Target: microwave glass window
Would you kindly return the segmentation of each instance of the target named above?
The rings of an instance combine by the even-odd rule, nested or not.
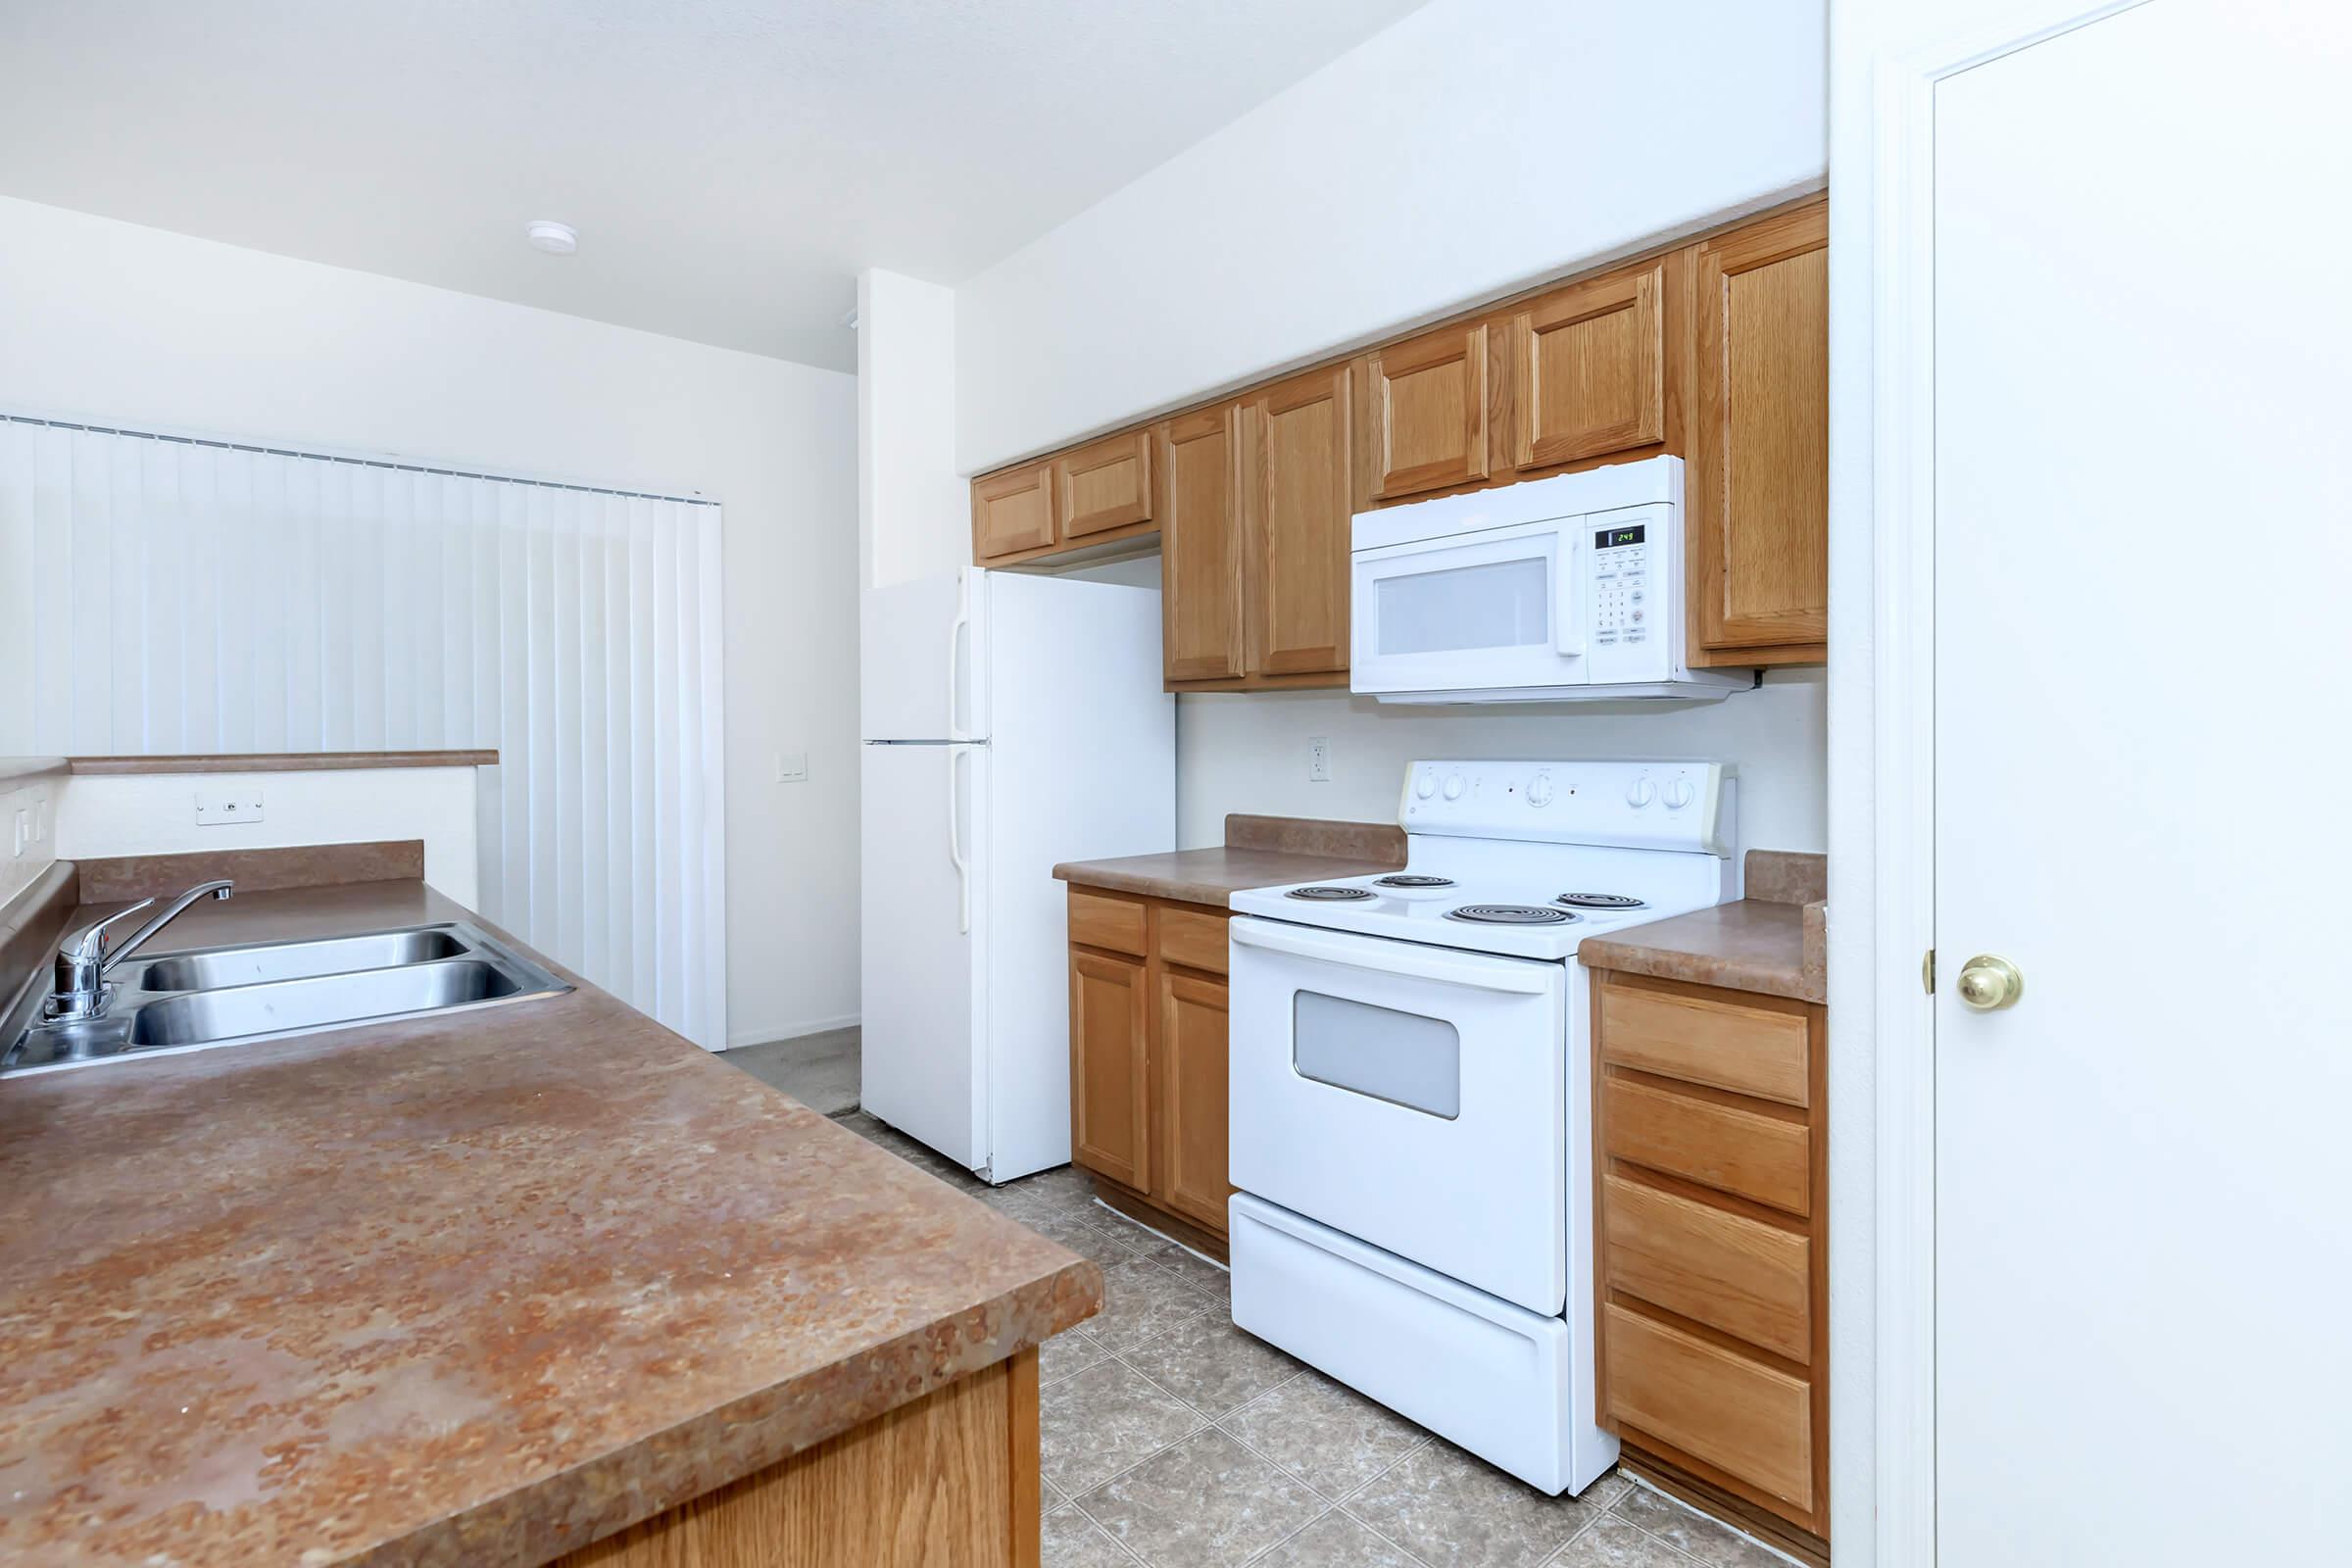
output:
[[[1460,1035],[1448,1021],[1301,989],[1294,995],[1294,1068],[1302,1077],[1446,1119],[1458,1119],[1460,1108]]]
[[[1549,595],[1552,567],[1548,555],[1535,555],[1522,559],[1430,571],[1409,570],[1377,579],[1376,648],[1385,657],[1548,644],[1552,639]]]

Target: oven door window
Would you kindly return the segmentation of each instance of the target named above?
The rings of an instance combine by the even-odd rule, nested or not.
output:
[[[1461,1046],[1459,1030],[1449,1021],[1301,989],[1294,996],[1293,1065],[1302,1077],[1447,1120],[1457,1119],[1461,1111]]]

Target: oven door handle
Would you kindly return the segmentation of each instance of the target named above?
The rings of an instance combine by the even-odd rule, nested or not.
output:
[[[1507,960],[1477,961],[1408,943],[1382,941],[1377,952],[1367,951],[1361,944],[1285,925],[1235,920],[1228,929],[1232,944],[1385,974],[1436,981],[1470,988],[1516,994],[1541,995],[1549,991],[1557,979],[1546,966]]]

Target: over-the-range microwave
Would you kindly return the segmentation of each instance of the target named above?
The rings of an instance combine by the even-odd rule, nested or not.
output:
[[[1756,683],[1754,670],[1691,669],[1687,662],[1683,543],[1683,464],[1666,456],[1364,513],[1352,516],[1351,689],[1389,702],[1474,703],[1597,700],[1712,700]]]

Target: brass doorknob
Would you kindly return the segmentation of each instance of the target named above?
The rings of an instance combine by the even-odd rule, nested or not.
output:
[[[2024,982],[2021,972],[2006,959],[1993,956],[1982,955],[1971,958],[1961,970],[1957,984],[1958,997],[1963,1004],[1974,1010],[1984,1011],[1998,1010],[2014,1004],[2022,995]]]

